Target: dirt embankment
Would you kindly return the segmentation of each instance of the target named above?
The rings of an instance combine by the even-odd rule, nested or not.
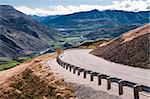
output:
[[[150,69],[149,58],[150,53],[149,49],[150,43],[150,25],[148,24],[141,27],[128,32],[113,40],[107,43],[108,44],[101,45],[97,48],[95,49],[91,52],[90,53],[103,58],[110,61],[127,65],[137,67],[143,68],[147,68]]]
[[[44,55],[32,60],[32,61],[29,62],[16,67],[9,70],[0,72],[0,81],[3,81],[1,82],[0,83],[0,99],[14,99],[18,98],[20,99],[24,98],[27,99],[31,98],[46,99],[67,99],[74,98],[74,91],[71,86],[65,84],[63,78],[57,79],[55,77],[50,67],[43,66],[45,65],[42,63],[48,59],[54,58],[50,55]],[[8,72],[9,74],[9,75],[7,74]],[[19,68],[19,72],[18,70]]]

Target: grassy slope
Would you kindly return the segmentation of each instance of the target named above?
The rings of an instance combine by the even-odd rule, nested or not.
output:
[[[94,41],[86,42],[78,46],[78,48],[91,48],[89,49],[97,48],[100,44],[108,42],[110,40],[96,40],[98,41]]]
[[[74,91],[71,86],[66,85],[63,78],[56,78],[51,69],[43,64],[43,63],[49,59],[51,59],[55,57],[48,54],[47,55],[43,55],[33,59],[33,60],[29,62],[32,62],[32,65],[27,68],[22,72],[18,74],[13,76],[9,79],[7,79],[4,83],[0,85],[0,98],[4,99],[8,98],[9,99],[13,99],[17,98],[21,99],[25,98],[26,99],[67,99],[71,98],[74,99]],[[17,67],[12,68],[13,69]],[[7,71],[9,71],[8,69]]]
[[[5,64],[0,65],[0,71],[12,68],[13,67],[20,64],[19,62],[15,61],[12,61],[8,62]]]
[[[5,61],[5,63],[0,65],[0,71],[9,69],[13,67],[15,67],[15,66],[28,61],[32,59],[29,57],[21,57],[16,60],[5,60],[1,58],[1,61]]]

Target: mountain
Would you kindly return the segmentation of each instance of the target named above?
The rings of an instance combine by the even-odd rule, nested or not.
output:
[[[18,11],[14,8],[12,6],[6,5],[0,5],[0,56],[3,57],[7,57],[14,58],[19,55],[25,53],[35,53],[39,51],[44,50],[48,48],[51,48],[51,42],[56,42],[59,33],[55,30],[44,25],[43,25],[35,20],[34,20],[28,16]]]
[[[84,26],[85,25],[86,27],[86,24],[91,24],[87,22],[105,22],[103,23],[107,22],[111,24],[109,25],[126,24],[143,24],[148,22],[149,20],[149,16],[148,14],[150,11],[136,12],[128,12],[116,10],[109,10],[103,11],[95,10],[91,10],[93,11],[81,12],[80,12],[72,14],[67,15],[63,15],[59,17],[57,17],[54,19],[46,21],[47,20],[43,20],[45,24],[53,25],[57,24],[60,27],[64,27],[65,24],[67,27],[71,27],[73,25],[75,27],[76,27],[80,28],[81,27],[77,24],[80,23]]]
[[[99,47],[90,52],[92,54],[103,58],[110,61],[127,65],[137,67],[146,68],[150,69],[150,64],[149,60],[150,50],[149,52],[150,41],[149,36],[150,38],[150,24],[146,24],[148,25],[145,25],[136,29],[130,31],[122,35],[117,38],[116,38],[109,42],[99,46]]]
[[[29,15],[30,17],[38,21],[39,22],[43,21],[44,20],[51,20],[59,16],[59,15],[46,16],[41,16],[33,15]]]
[[[118,36],[127,31],[134,29],[147,23],[149,23],[149,15],[150,11],[134,12],[130,12],[115,10],[105,10],[107,11],[91,10],[93,11],[80,12],[67,15],[56,16],[58,17],[51,19],[46,18],[40,22],[42,23],[49,26],[54,28],[61,32],[63,35],[68,36],[75,36],[80,38],[80,39],[84,38],[83,40],[87,39],[89,40],[93,39],[92,40],[99,38],[113,38]]]

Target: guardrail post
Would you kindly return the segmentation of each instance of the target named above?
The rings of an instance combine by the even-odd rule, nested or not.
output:
[[[80,67],[73,67],[73,74],[75,74],[77,69]]]
[[[61,66],[62,66],[62,63],[60,62],[57,63]]]
[[[86,78],[86,71],[84,71],[83,76],[83,78]]]
[[[121,79],[114,77],[108,77],[107,80],[107,90],[111,89],[111,83],[113,82],[117,82],[118,83]]]
[[[98,78],[98,85],[101,85],[101,75],[99,75]]]
[[[94,77],[92,73],[90,75],[90,81],[93,81],[94,79]]]
[[[86,78],[86,74],[88,73],[91,73],[91,71],[89,70],[84,70],[83,77],[84,78]]]
[[[62,63],[59,59],[58,62],[59,64],[63,64]]]
[[[90,81],[94,81],[94,76],[98,76],[99,73],[95,72],[90,73],[91,77],[90,75]]]
[[[65,69],[67,70],[68,69],[68,65],[67,63]]]
[[[143,91],[142,90],[142,85],[136,85],[133,87],[134,93],[134,99],[139,99],[139,92]]]
[[[120,80],[118,84],[119,84],[119,95],[122,95],[123,93],[123,86],[127,85],[127,81],[123,80]]]
[[[80,74],[80,68],[77,69],[78,71],[77,75],[79,76]]]
[[[66,64],[66,70],[68,70],[68,68],[70,65],[71,64]]]
[[[72,68],[70,64],[69,69],[69,71],[71,71],[71,67]]]
[[[73,67],[73,65],[70,65],[69,69],[70,73]]]
[[[111,89],[111,83],[112,77],[108,77],[107,80],[107,90]]]
[[[62,63],[62,67],[65,68],[66,63]]]
[[[80,68],[76,69],[78,70],[78,76],[81,74],[79,73],[85,70],[86,69]]]
[[[62,68],[63,63],[61,62],[59,62],[59,64]]]
[[[75,74],[76,70],[77,69],[73,68],[73,74]]]
[[[98,74],[98,85],[101,85],[101,79],[108,79],[106,78],[110,76],[104,74],[100,74],[99,76]]]

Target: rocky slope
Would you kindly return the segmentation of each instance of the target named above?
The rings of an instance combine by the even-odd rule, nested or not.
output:
[[[21,53],[21,54],[25,52],[26,53],[31,52],[29,53],[34,53],[45,49],[47,48],[51,48],[51,43],[56,41],[57,38],[59,33],[58,33],[54,30],[45,26],[34,20],[28,16],[18,11],[11,6],[7,5],[0,5],[0,56],[3,57],[7,57],[14,58]]]
[[[141,27],[140,27],[136,29],[130,31],[109,42],[105,44],[101,45],[97,48],[90,52],[92,54],[97,56],[102,57],[107,60],[114,62],[119,63],[136,67],[145,68],[146,68],[150,69],[149,55],[150,55],[149,49],[150,43],[150,38],[149,40],[150,34],[150,25],[148,24]]]

